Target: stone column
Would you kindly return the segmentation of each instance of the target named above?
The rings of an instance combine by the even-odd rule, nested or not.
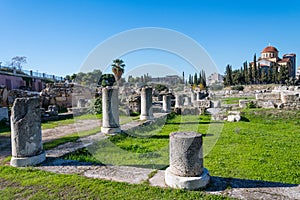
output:
[[[143,87],[141,93],[141,111],[140,120],[152,120],[153,118],[152,101],[152,88],[148,87]]]
[[[195,102],[197,98],[197,94],[193,92],[191,94],[191,103],[194,103]]]
[[[189,97],[185,97],[184,102],[184,106],[191,106],[191,98]]]
[[[119,104],[118,93],[118,89],[117,87],[107,86],[109,87],[104,87],[102,90],[102,119],[103,117],[102,123],[101,132],[105,133],[110,134],[120,133],[121,131],[119,123]]]
[[[163,96],[163,112],[169,113],[171,110],[171,96],[167,94]]]
[[[182,105],[182,95],[178,94],[176,94],[175,97],[175,108],[180,108]]]
[[[170,134],[170,166],[166,169],[165,174],[165,181],[167,185],[173,188],[178,188],[182,189],[193,190],[205,187],[209,183],[210,177],[208,172],[204,167],[203,169],[202,135],[195,132],[175,132]]]
[[[45,153],[43,150],[42,142],[41,121],[41,116],[39,98],[17,98],[14,103],[11,112],[11,133],[12,153],[12,157],[10,163],[11,166],[20,167],[28,166],[32,166],[40,163],[45,160]]]

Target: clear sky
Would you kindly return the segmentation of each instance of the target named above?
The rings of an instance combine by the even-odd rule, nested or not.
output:
[[[110,0],[106,1],[62,0],[0,0],[0,25],[1,29],[0,40],[0,62],[4,63],[15,56],[27,56],[27,63],[23,68],[62,76],[80,71],[85,60],[95,47],[112,36],[131,29],[147,27],[160,27],[174,30],[186,35],[199,43],[208,53],[218,67],[219,72],[223,73],[226,65],[231,64],[235,68],[239,68],[245,60],[252,61],[254,53],[260,54],[262,49],[270,44],[278,48],[280,56],[285,53],[295,53],[300,57],[300,1],[294,0],[285,1],[231,0],[209,0],[205,1],[199,0],[136,0],[120,1]],[[158,60],[162,55],[143,61],[144,56],[138,55],[123,57],[128,69],[136,67],[135,59],[139,60],[139,64],[158,63],[163,65],[171,59],[168,64],[173,66],[174,59],[169,56],[165,56],[164,61]],[[183,71],[185,67],[185,62],[181,62],[179,67],[174,64],[177,71]]]

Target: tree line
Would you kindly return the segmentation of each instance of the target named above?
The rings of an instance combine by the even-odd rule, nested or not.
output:
[[[288,66],[281,66],[276,63],[275,63],[270,67],[261,67],[259,63],[257,65],[256,57],[256,53],[254,56],[253,63],[247,63],[247,61],[243,63],[243,67],[242,68],[233,70],[231,65],[227,65],[226,68],[224,76],[224,86],[240,85],[253,84],[268,84],[272,83],[279,84],[295,84],[295,80],[294,78],[289,76]]]
[[[186,84],[189,84],[195,86],[199,86],[204,89],[207,85],[206,80],[206,75],[204,70],[201,70],[198,77],[198,74],[196,73],[193,75],[189,74],[187,81],[186,79]],[[183,75],[184,77],[184,72]]]

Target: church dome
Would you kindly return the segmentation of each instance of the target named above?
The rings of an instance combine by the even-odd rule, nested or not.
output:
[[[263,49],[262,53],[278,53],[278,51],[275,47],[271,46],[267,46],[267,47]]]

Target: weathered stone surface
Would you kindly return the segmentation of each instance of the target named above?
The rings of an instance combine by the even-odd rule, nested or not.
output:
[[[192,97],[185,97],[184,100],[184,106],[191,106],[192,105],[191,98]]]
[[[141,93],[141,112],[140,119],[143,120],[149,120],[153,119],[152,99],[152,88],[148,87],[143,87]]]
[[[211,101],[209,100],[199,100],[195,102],[196,107],[203,108],[210,108],[211,106]]]
[[[246,108],[248,103],[252,100],[239,100],[239,107],[242,108]]]
[[[182,105],[182,95],[178,94],[176,94],[175,97],[175,108],[180,108]]]
[[[16,166],[27,166],[37,164],[37,162],[42,162],[45,157],[43,150],[42,145],[41,122],[41,118],[39,102],[39,98],[17,98],[14,103],[12,108],[11,121],[11,128],[12,150],[12,156],[11,165]],[[20,159],[22,161],[16,161]]]
[[[197,102],[197,94],[193,92],[192,92],[190,96],[191,96],[191,101],[193,104],[196,100]]]
[[[227,120],[227,121],[232,122],[236,122],[240,121],[241,118],[240,115],[228,115]]]
[[[89,171],[84,172],[84,176],[92,178],[97,178],[115,181],[122,182],[127,182],[133,184],[139,184],[147,180],[148,179],[148,175],[153,171],[155,170],[151,169],[141,168],[122,166],[102,166],[95,169],[87,170]]]
[[[211,101],[211,108],[220,108],[221,106],[221,101],[219,100],[214,100],[216,101]]]
[[[238,111],[229,111],[228,114],[227,121],[232,122],[237,122],[241,120],[240,112]]]
[[[261,107],[264,108],[275,108],[275,104],[271,101],[265,101],[267,102],[262,102],[258,105]]]
[[[184,177],[200,175],[202,172],[203,165],[202,144],[202,135],[194,132],[176,132],[170,134],[170,170],[173,174]]]
[[[196,176],[188,177],[183,177],[175,175],[170,171],[170,168],[167,168],[165,172],[165,180],[167,185],[173,188],[185,189],[190,190],[195,190],[201,188],[205,188],[209,182],[210,180],[210,176],[207,169],[204,168],[202,174]]]
[[[119,123],[119,105],[118,92],[118,88],[109,86],[102,89],[102,102],[103,120],[101,130],[104,133],[112,134],[121,132],[121,131]]]
[[[3,120],[7,119],[8,121],[8,108],[6,107],[0,107],[0,121]]]
[[[280,93],[260,93],[256,94],[256,100],[280,100],[281,98]]]
[[[171,110],[171,95],[164,95],[163,98],[163,110],[162,108],[163,112],[169,113]]]
[[[287,104],[285,103],[290,103],[299,102],[300,104],[300,100],[299,95],[298,93],[293,94],[289,94],[283,93],[281,95],[281,99],[282,103]]]
[[[202,135],[195,132],[175,132],[170,134],[170,166],[166,169],[165,174],[165,183],[169,186],[173,188],[178,188],[190,190],[193,190],[205,187],[209,182],[209,175],[207,170],[203,168]]]

